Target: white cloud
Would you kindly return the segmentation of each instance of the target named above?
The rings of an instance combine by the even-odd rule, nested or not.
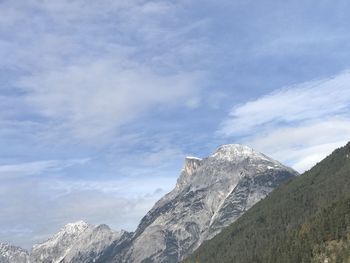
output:
[[[242,142],[249,144],[262,151],[292,166],[299,171],[304,171],[329,154],[337,147],[344,145],[350,138],[350,73],[344,72],[334,77],[317,81],[305,83],[282,89],[252,101],[247,102],[241,105],[234,107],[230,113],[229,118],[222,123],[219,134],[230,137],[234,136],[239,137]]]

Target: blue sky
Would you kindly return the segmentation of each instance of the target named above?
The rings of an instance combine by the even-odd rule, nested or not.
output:
[[[116,229],[133,230],[140,219],[157,200],[174,186],[186,155],[205,156],[224,143],[243,143],[255,148],[302,172],[348,141],[350,132],[350,40],[349,1],[343,1],[208,1],[143,1],[139,0],[119,1],[14,0],[0,2],[0,234],[0,240],[28,247],[34,242],[43,240],[66,223],[82,219],[94,224],[106,223]]]

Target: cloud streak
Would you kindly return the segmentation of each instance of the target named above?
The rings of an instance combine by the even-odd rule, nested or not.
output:
[[[285,88],[235,107],[231,111],[228,118],[223,122],[218,133],[227,137],[235,136],[240,137],[242,141],[249,144],[266,153],[270,154],[276,158],[289,164],[299,171],[303,171],[309,168],[328,154],[335,148],[344,144],[349,140],[350,124],[349,110],[350,106],[350,72],[345,72],[330,78],[305,83]]]
[[[90,160],[88,158],[84,159],[60,160],[50,160],[31,162],[15,164],[0,165],[0,178],[9,177],[27,176],[40,175],[46,173],[55,172],[63,170],[69,167],[77,165],[81,165],[86,163]]]

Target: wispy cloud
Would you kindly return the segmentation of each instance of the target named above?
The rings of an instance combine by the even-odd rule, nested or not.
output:
[[[188,24],[176,18],[181,12],[181,3],[175,3],[156,1],[138,1],[118,2],[106,0],[86,5],[86,1],[61,1],[57,2],[32,0],[23,4],[17,1],[1,3],[1,12],[12,15],[4,15],[0,21],[5,25],[0,31],[0,35],[9,36],[0,40],[1,68],[15,72],[16,78],[8,84],[18,91],[15,97],[18,109],[37,116],[42,125],[39,132],[67,138],[90,140],[94,138],[113,138],[120,127],[151,112],[178,107],[197,108],[200,103],[200,91],[204,75],[198,63],[188,62],[206,48],[200,37],[190,34],[204,27],[205,23],[198,21]],[[5,104],[10,104],[14,99],[14,91],[7,96],[0,97]],[[0,115],[3,119],[16,113],[10,112],[4,116]],[[19,34],[11,34],[14,30]],[[29,17],[36,19],[25,19]]]
[[[90,160],[86,158],[84,159],[62,160],[49,160],[32,162],[20,163],[14,164],[0,165],[0,176],[1,178],[5,177],[24,176],[39,175],[44,173],[55,172],[60,171],[72,166],[84,164]]]
[[[190,74],[183,73],[167,76],[160,76],[144,68],[124,69],[117,65],[103,61],[81,67],[72,67],[59,71],[28,77],[22,80],[21,84],[29,94],[26,99],[38,109],[41,114],[59,122],[62,128],[72,132],[76,136],[90,139],[99,136],[109,134],[117,128],[152,109],[161,106],[175,106],[183,98],[186,107],[186,99],[195,96],[196,87],[199,79],[199,74],[190,73]]]
[[[247,102],[232,109],[228,118],[222,124],[218,134],[230,137],[231,136],[241,137],[241,140],[291,165],[299,171],[307,169],[330,153],[333,149],[346,143],[350,138],[350,117],[349,113],[350,105],[350,73],[345,72],[331,78],[305,83],[282,89],[252,101]]]

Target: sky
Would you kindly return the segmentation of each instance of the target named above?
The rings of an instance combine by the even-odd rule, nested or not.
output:
[[[122,0],[107,0],[93,1],[83,0],[0,0],[0,240],[29,248],[34,243],[43,241],[67,223],[82,219],[93,224],[106,223],[114,229],[134,230],[139,221],[158,199],[173,188],[182,168],[185,156],[207,157],[220,145],[230,143],[245,144],[274,158],[300,172],[307,170],[350,139],[350,2],[318,0],[303,1],[195,0],[166,1]]]

